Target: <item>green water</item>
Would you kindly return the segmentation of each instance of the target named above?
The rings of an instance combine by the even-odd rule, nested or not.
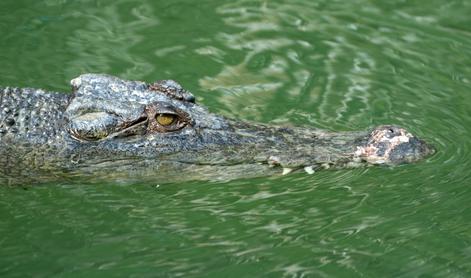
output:
[[[144,183],[120,185],[81,180],[26,188],[0,186],[0,277],[384,277],[471,277],[471,269],[471,25],[471,5],[469,1],[314,1],[308,0],[278,1],[199,1],[1,0],[0,8],[0,85],[39,87],[51,90],[69,91],[68,80],[86,72],[104,72],[125,78],[142,80],[177,79],[212,111],[232,117],[269,123],[312,126],[334,130],[357,130],[388,123],[401,125],[436,145],[437,155],[421,163],[391,168],[375,168],[319,172],[313,175],[298,173],[280,177],[235,180],[230,182]]]

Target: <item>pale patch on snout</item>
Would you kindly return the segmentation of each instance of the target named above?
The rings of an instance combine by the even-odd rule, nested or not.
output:
[[[391,163],[390,155],[395,148],[401,144],[409,142],[414,136],[408,132],[404,129],[396,127],[391,127],[385,126],[377,129],[372,132],[366,146],[358,146],[354,153],[354,157],[359,158],[373,164],[384,164]]]

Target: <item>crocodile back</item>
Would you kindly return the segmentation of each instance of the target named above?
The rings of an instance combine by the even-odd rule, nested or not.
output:
[[[9,184],[28,183],[28,178],[37,178],[44,174],[41,168],[47,168],[47,161],[55,158],[58,142],[60,143],[64,133],[64,117],[63,115],[68,103],[69,95],[57,93],[51,93],[36,89],[24,88],[0,88],[0,185]]]
[[[0,88],[0,141],[16,139],[28,139],[28,141],[47,142],[50,138],[55,136],[62,131],[61,125],[63,124],[63,113],[67,105],[69,97],[68,95],[59,93],[52,93],[37,89],[25,88],[13,88],[7,87],[5,88]]]

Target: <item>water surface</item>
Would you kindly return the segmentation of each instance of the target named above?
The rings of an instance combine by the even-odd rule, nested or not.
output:
[[[382,124],[399,124],[434,144],[438,153],[422,163],[391,168],[374,168],[319,172],[313,175],[298,173],[286,176],[215,182],[198,181],[160,185],[158,181],[122,185],[84,180],[77,180],[24,188],[0,186],[0,277],[7,277],[308,277],[419,277],[465,277],[471,275],[471,161],[471,63],[471,3],[464,1],[356,1],[173,1],[168,3],[155,1],[47,0],[38,1],[4,0],[0,2],[0,85],[33,87],[69,92],[69,80],[84,72],[100,72],[138,80],[176,79],[196,95],[198,100],[212,111],[231,117],[283,125],[302,125],[333,130],[359,130]]]

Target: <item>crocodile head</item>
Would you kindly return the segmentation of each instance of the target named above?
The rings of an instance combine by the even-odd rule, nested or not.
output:
[[[341,167],[367,163],[374,164],[397,164],[416,161],[430,154],[432,150],[425,143],[401,128],[390,126],[379,127],[369,132],[330,132],[313,129],[277,127],[231,120],[211,113],[205,108],[196,104],[194,96],[174,81],[166,80],[150,84],[138,81],[126,81],[108,75],[84,74],[71,81],[74,94],[65,112],[67,123],[67,134],[74,143],[74,151],[80,163],[96,169],[100,165],[120,165],[124,161],[133,161],[127,167],[143,168],[139,164],[145,163],[145,168],[162,171],[164,165],[172,164],[173,168],[193,167],[198,164],[197,172],[204,168],[213,173],[216,166],[228,173],[238,168],[238,177],[247,173],[264,174],[281,166],[285,169],[304,169],[309,172],[321,167]]]
[[[113,142],[128,142],[133,139],[140,138],[165,140],[169,136],[177,134],[186,134],[191,130],[210,127],[218,128],[222,122],[194,103],[195,99],[192,94],[186,91],[177,83],[171,80],[165,80],[152,84],[136,81],[126,81],[110,76],[105,75],[85,74],[71,81],[74,95],[66,110],[66,114],[69,124],[69,133],[78,140],[92,142],[102,141]],[[109,141],[118,138],[122,141]]]
[[[67,130],[70,136],[86,149],[100,150],[102,157],[112,153],[115,158],[128,157],[159,158],[171,156],[177,157],[183,152],[187,158],[196,158],[191,153],[210,149],[215,150],[229,144],[234,131],[229,122],[224,118],[208,112],[205,108],[196,104],[194,96],[173,80],[165,80],[149,84],[138,81],[126,81],[108,75],[84,74],[71,81],[74,94],[65,112],[65,116],[68,124]]]

